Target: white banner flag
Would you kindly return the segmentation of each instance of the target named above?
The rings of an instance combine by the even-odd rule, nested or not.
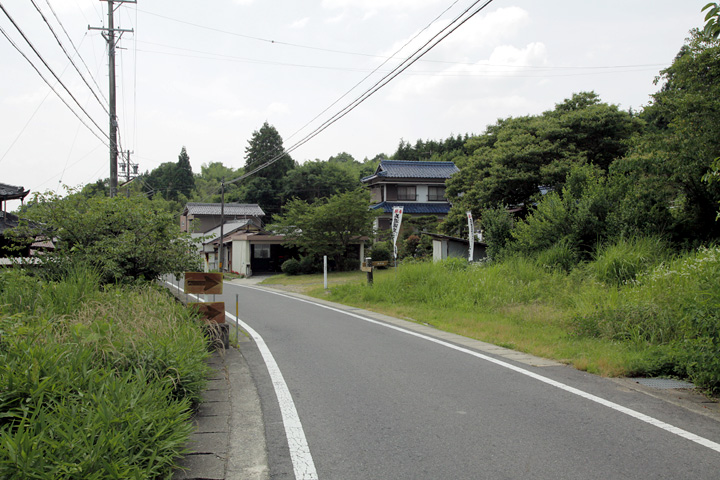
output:
[[[474,224],[471,211],[467,211],[468,224],[469,232],[469,238],[468,261],[471,262],[473,261],[475,236],[474,231]]]
[[[395,260],[397,260],[397,248],[396,243],[399,235],[403,212],[403,206],[397,206],[393,208],[392,225],[393,244],[394,254]]]

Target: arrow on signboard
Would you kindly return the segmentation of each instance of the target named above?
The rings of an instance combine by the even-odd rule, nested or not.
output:
[[[223,277],[221,273],[186,272],[185,273],[185,293],[204,294],[221,294],[223,286]]]
[[[203,320],[216,323],[225,323],[225,307],[224,302],[211,302],[209,303],[188,303],[188,306],[196,308]]]

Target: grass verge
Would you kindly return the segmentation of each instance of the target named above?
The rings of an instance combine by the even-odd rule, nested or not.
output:
[[[175,459],[181,454],[191,431],[189,418],[205,384],[207,351],[200,323],[163,290],[151,287],[123,288],[116,287],[100,288],[92,271],[78,269],[61,282],[46,282],[17,270],[3,271],[0,277],[0,478],[104,479],[109,478],[170,478]]]

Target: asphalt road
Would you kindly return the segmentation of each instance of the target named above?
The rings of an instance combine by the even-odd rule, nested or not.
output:
[[[262,336],[283,375],[303,427],[318,478],[334,480],[369,479],[695,479],[720,479],[720,422],[602,378],[561,366],[535,367],[503,358],[494,363],[492,354],[473,355],[465,347],[459,348],[358,318],[358,311],[343,313],[257,288],[225,284],[225,294],[216,298],[225,301],[228,312],[234,313],[235,294],[239,294],[239,318]],[[259,350],[256,346],[243,350],[259,389],[265,421],[272,478],[294,478],[288,444],[273,384]],[[613,403],[609,406],[598,403],[596,399]]]

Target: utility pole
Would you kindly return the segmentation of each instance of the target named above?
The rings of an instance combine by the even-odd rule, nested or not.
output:
[[[123,155],[123,160],[120,164],[120,176],[124,177],[125,181],[123,185],[127,186],[126,195],[128,199],[130,196],[129,184],[131,181],[139,176],[138,168],[139,168],[138,164],[132,163],[130,160],[131,150],[126,150]]]
[[[224,210],[225,202],[224,198],[225,188],[225,181],[223,177],[221,181],[221,216],[220,235],[219,258],[219,269],[221,273],[224,271],[224,252],[223,248],[224,226],[225,221],[224,216]]]
[[[109,70],[109,114],[110,160],[110,197],[114,197],[117,192],[118,182],[117,159],[118,155],[117,134],[115,66],[115,54],[116,40],[115,31],[120,33],[117,37],[118,42],[123,32],[133,32],[133,29],[114,29],[114,14],[115,8],[114,3],[137,3],[137,0],[100,0],[108,2],[108,28],[88,26],[88,30],[102,30],[108,46]]]

